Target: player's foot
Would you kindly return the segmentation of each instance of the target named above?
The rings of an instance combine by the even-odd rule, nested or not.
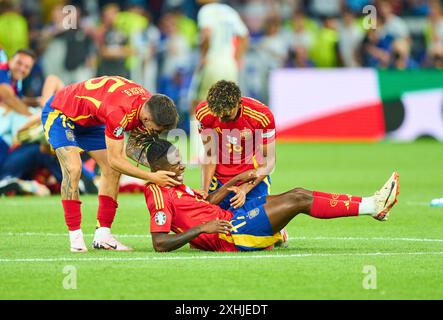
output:
[[[282,240],[277,241],[274,245],[274,247],[278,247],[287,248],[289,245],[289,237],[285,227],[280,231],[281,237],[282,235]]]
[[[376,208],[376,214],[372,216],[379,221],[385,221],[388,219],[389,213],[391,209],[397,201],[397,197],[399,193],[399,176],[397,172],[394,172],[388,180],[384,185],[379,191],[375,192],[374,196]]]
[[[87,252],[88,250],[86,246],[83,238],[83,234],[81,230],[81,229],[73,231],[69,231],[70,243],[70,251],[73,252],[78,253]]]
[[[112,234],[110,234],[106,236],[101,238],[95,238],[92,245],[94,249],[114,250],[115,251],[133,251],[133,249],[129,247],[124,245],[115,239]]]

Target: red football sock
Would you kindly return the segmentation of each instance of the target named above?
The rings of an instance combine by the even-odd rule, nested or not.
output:
[[[65,221],[69,231],[74,231],[80,229],[81,221],[81,201],[77,200],[62,200],[62,204],[64,211]]]
[[[116,212],[118,205],[117,201],[116,201],[112,198],[108,196],[102,195],[98,195],[99,202],[97,218],[99,227],[104,227],[111,228]]]
[[[347,200],[346,201],[340,200],[329,199],[321,197],[314,197],[310,213],[311,216],[316,218],[325,219],[352,216],[357,216],[359,208],[360,203]]]
[[[346,201],[361,202],[363,197],[350,195],[344,194],[338,194],[328,193],[317,191],[313,191],[313,196],[316,197],[320,197],[329,199]]]

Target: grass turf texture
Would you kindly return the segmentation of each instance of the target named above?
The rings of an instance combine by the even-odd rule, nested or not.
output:
[[[303,215],[296,217],[287,228],[291,238],[289,248],[264,252],[242,253],[216,253],[195,251],[186,247],[172,253],[155,253],[147,235],[149,228],[148,215],[142,194],[120,196],[117,218],[113,230],[123,243],[133,246],[137,251],[129,253],[90,250],[87,254],[70,254],[59,197],[43,198],[21,197],[0,199],[1,222],[0,233],[0,299],[443,299],[443,208],[431,208],[427,205],[432,198],[443,197],[442,145],[434,142],[422,142],[411,144],[278,144],[278,164],[272,178],[274,194],[298,186],[323,191],[369,195],[379,188],[395,169],[399,171],[401,184],[399,202],[393,210],[388,222],[379,222],[369,217],[347,218],[320,220]],[[96,196],[83,196],[83,228],[89,246],[94,228],[97,203]],[[63,289],[64,266],[74,266],[77,270],[77,290]],[[364,276],[363,268],[368,265],[376,267],[376,290],[363,289]],[[198,186],[199,174],[198,169],[189,169],[185,178],[187,185]]]

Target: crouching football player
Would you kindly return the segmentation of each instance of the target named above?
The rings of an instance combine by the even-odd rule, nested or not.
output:
[[[184,184],[168,188],[148,183],[145,188],[145,196],[151,219],[150,226],[153,246],[156,251],[163,252],[175,250],[188,243],[194,248],[211,251],[237,251],[260,250],[269,248],[281,239],[280,230],[301,212],[316,218],[323,219],[369,215],[380,221],[387,220],[390,211],[396,202],[399,191],[399,175],[394,172],[384,186],[372,196],[366,198],[342,194],[333,194],[296,188],[282,194],[263,197],[247,202],[239,209],[225,210],[217,205],[231,192],[238,192],[237,183],[248,183],[258,177],[253,169],[236,176],[204,200],[198,191],[192,189]],[[146,137],[141,136],[145,141],[140,144],[140,162],[149,166],[152,171],[163,170],[175,172],[176,178],[182,181],[185,170],[178,150],[167,141],[163,140],[148,141]],[[171,230],[176,234],[168,234]]]

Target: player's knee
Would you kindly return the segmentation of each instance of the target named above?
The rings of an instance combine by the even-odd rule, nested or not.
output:
[[[105,167],[101,167],[101,172],[102,176],[103,176],[109,179],[116,180],[120,179],[121,174],[117,171],[113,169],[109,166],[103,166]]]
[[[293,202],[298,204],[302,207],[307,207],[305,206],[309,205],[312,200],[312,196],[310,196],[306,190],[302,188],[295,188],[291,190],[289,194]]]
[[[80,179],[82,171],[82,167],[80,162],[80,164],[76,163],[65,163],[62,169],[63,173],[63,177],[69,179],[69,181],[74,182],[78,182]]]

